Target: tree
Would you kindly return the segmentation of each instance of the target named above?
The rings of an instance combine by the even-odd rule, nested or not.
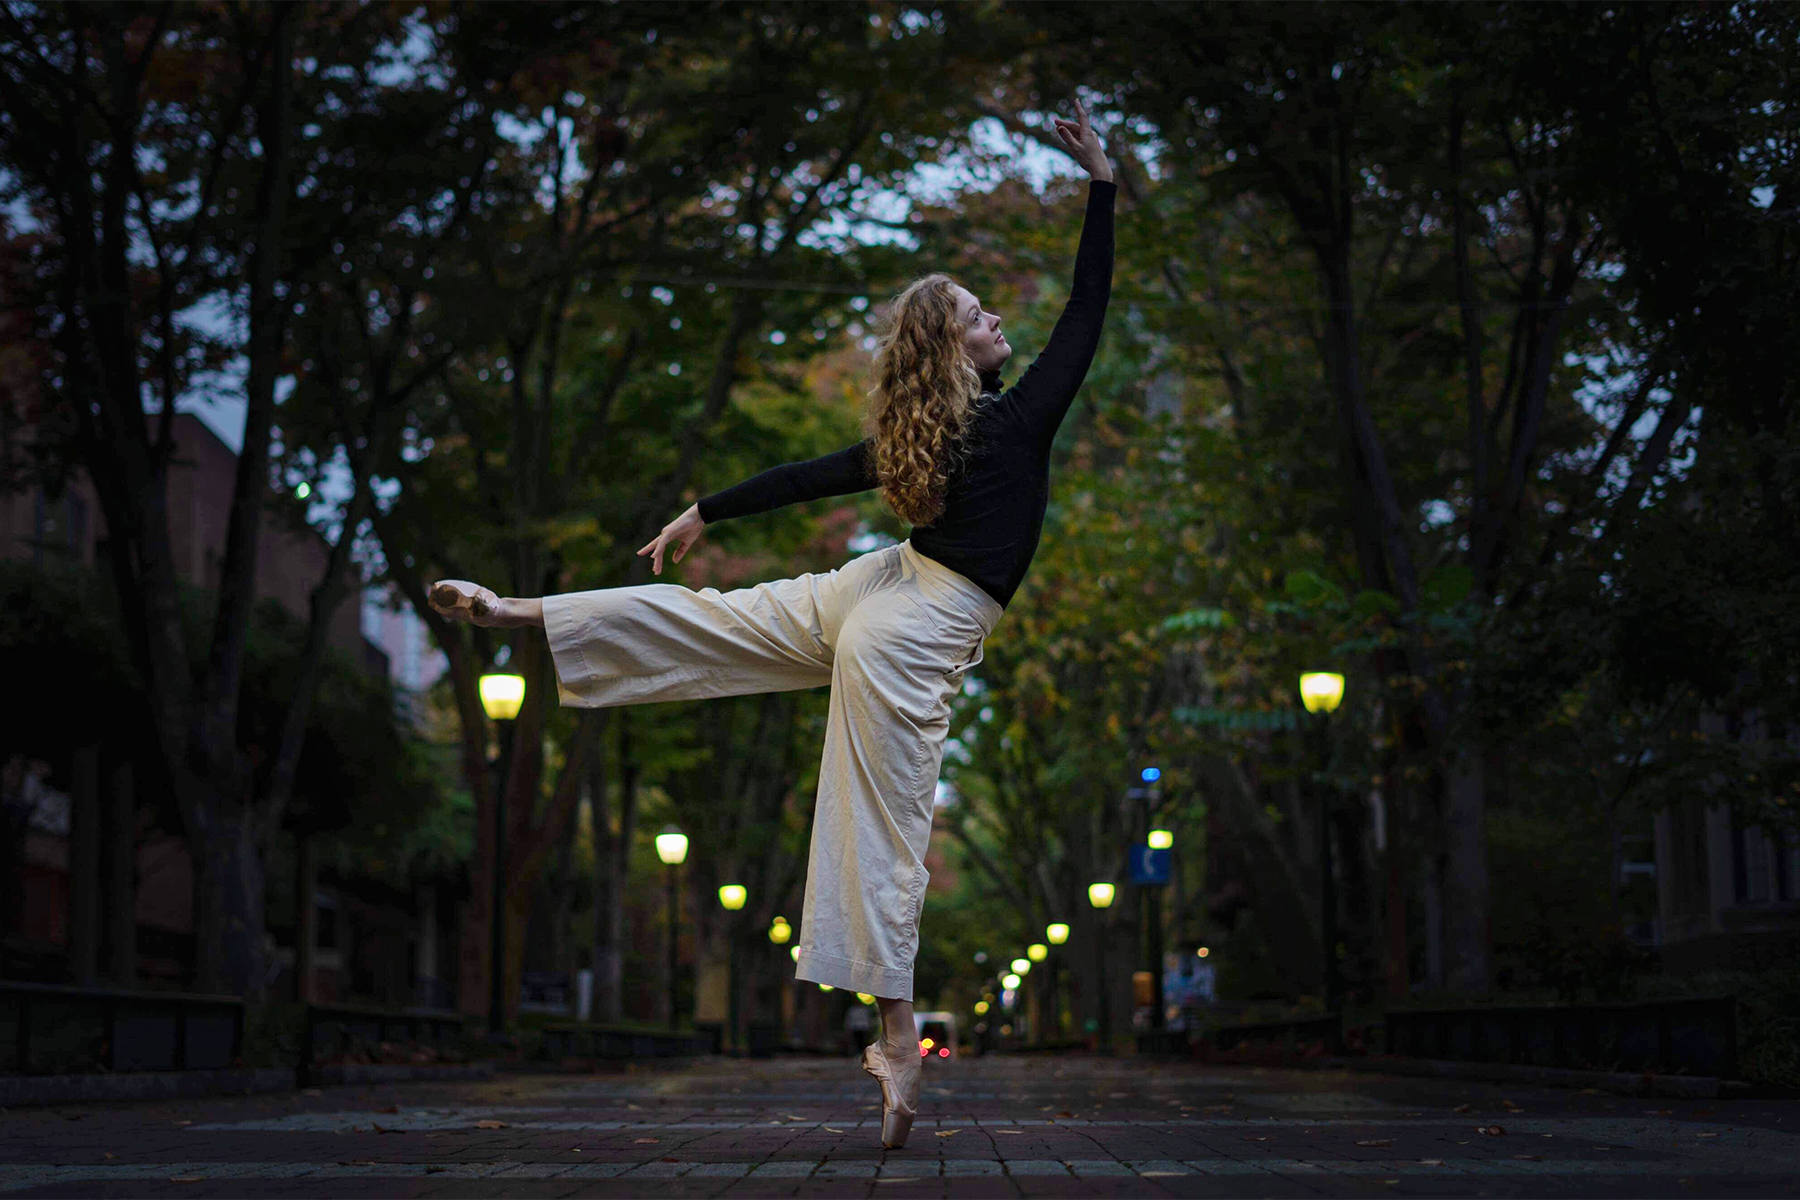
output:
[[[148,689],[155,759],[174,792],[198,868],[198,987],[256,995],[262,987],[264,856],[291,795],[322,674],[323,630],[353,571],[351,549],[367,487],[359,486],[314,599],[302,667],[265,774],[240,738],[258,538],[271,497],[270,453],[277,407],[292,370],[294,319],[308,295],[331,302],[316,273],[320,261],[350,262],[402,227],[426,241],[455,221],[436,206],[454,191],[454,177],[374,171],[382,129],[412,137],[419,163],[452,173],[462,166],[463,113],[427,102],[445,89],[483,95],[481,80],[450,79],[405,60],[411,22],[400,8],[331,5],[175,7],[9,6],[0,58],[0,143],[12,190],[38,231],[31,251],[36,324],[54,355],[36,381],[44,399],[33,432],[38,458],[80,468],[93,480],[105,516],[110,563],[135,664]],[[247,412],[210,627],[188,628],[167,513],[175,413],[195,388],[221,378]],[[381,377],[326,383],[344,421],[328,440],[347,447],[354,479],[364,486],[391,423],[385,408],[410,385],[392,361]],[[406,345],[403,313],[399,330],[387,329],[390,353]],[[206,648],[204,670],[192,669],[194,637]],[[393,126],[371,118],[389,111],[405,115]]]

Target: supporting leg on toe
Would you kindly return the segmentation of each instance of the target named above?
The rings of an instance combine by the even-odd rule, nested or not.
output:
[[[885,1148],[896,1149],[904,1146],[915,1118],[922,1077],[918,1039],[911,1000],[876,998],[882,1021],[882,1036],[864,1050],[863,1068],[880,1081],[883,1098],[882,1144]]]

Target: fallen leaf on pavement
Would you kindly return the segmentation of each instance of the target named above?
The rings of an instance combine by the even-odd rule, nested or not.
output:
[[[1476,1131],[1486,1136],[1505,1136],[1506,1130],[1501,1126],[1497,1125],[1477,1126]]]
[[[1440,1159],[1419,1159],[1420,1165],[1428,1165],[1435,1166],[1444,1165],[1444,1160]]]
[[[1073,1118],[1074,1114],[1068,1110],[1063,1110],[1056,1113],[1057,1118]]]
[[[1524,1154],[1516,1154],[1511,1157],[1518,1160],[1533,1161],[1542,1161],[1542,1155]]]
[[[1468,1103],[1464,1103],[1464,1104],[1457,1106],[1453,1109],[1453,1112],[1458,1113],[1466,1113],[1471,1111],[1472,1105]]]
[[[583,1152],[581,1147],[570,1147],[568,1152],[575,1153],[581,1153]]]
[[[168,1178],[170,1182],[187,1183],[194,1183],[203,1181],[206,1177],[204,1176],[173,1176]]]
[[[991,1133],[1009,1135],[1020,1135],[1022,1131],[1014,1129],[996,1129],[990,1131]]]
[[[937,1131],[935,1134],[941,1138],[947,1138],[962,1130],[959,1129],[951,1129],[953,1130],[941,1131]]]
[[[1266,1136],[1249,1136],[1242,1139],[1246,1141],[1257,1142],[1264,1142],[1270,1139]]]
[[[847,1130],[831,1127],[823,1127],[826,1131],[836,1133],[843,1133]]]
[[[1696,1138],[1715,1138],[1719,1136],[1716,1132],[1704,1132],[1696,1134]]]
[[[784,1114],[784,1119],[791,1121],[804,1121],[810,1119],[798,1115],[790,1114]]]
[[[655,1144],[659,1142],[659,1138],[638,1138],[633,1140],[637,1144]]]
[[[116,1154],[109,1152],[104,1152],[103,1154],[104,1158],[109,1159],[116,1159]]]
[[[680,1160],[673,1156],[664,1156],[658,1161],[669,1163],[677,1162]]]
[[[398,1114],[401,1110],[397,1103],[377,1110],[378,1112],[390,1114]]]
[[[482,1119],[477,1121],[475,1127],[479,1129],[487,1130],[500,1129],[508,1127],[508,1123],[495,1119]]]
[[[1360,1140],[1355,1143],[1360,1147],[1375,1147],[1380,1148],[1391,1147],[1392,1143],[1392,1139],[1374,1139],[1370,1140]]]

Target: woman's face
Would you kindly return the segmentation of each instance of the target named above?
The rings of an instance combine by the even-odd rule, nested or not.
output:
[[[956,285],[954,292],[958,323],[964,331],[966,351],[979,372],[997,370],[1011,357],[1012,349],[1001,330],[999,315],[983,311],[976,297],[964,288]]]

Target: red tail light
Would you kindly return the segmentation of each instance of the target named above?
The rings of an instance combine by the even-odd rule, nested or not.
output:
[[[949,1051],[947,1047],[938,1049],[938,1055],[941,1057],[949,1057]]]

